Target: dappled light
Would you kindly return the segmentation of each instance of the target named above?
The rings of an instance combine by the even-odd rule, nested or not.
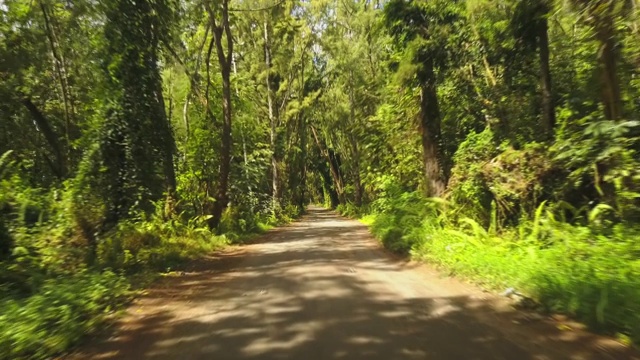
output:
[[[420,266],[383,252],[369,235],[366,227],[353,221],[347,221],[331,212],[314,208],[302,220],[259,238],[240,253],[221,254],[198,262],[182,274],[161,281],[130,308],[113,332],[97,344],[71,358],[126,359],[170,359],[176,356],[207,359],[477,359],[604,359],[625,357],[625,348],[610,345],[599,350],[596,344],[597,337],[580,332],[572,339],[563,339],[561,332],[548,323],[537,329],[511,323],[515,312],[507,307],[498,310],[489,294],[420,270]]]

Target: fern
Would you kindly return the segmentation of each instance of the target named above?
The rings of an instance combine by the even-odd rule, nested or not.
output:
[[[474,237],[480,239],[484,239],[488,238],[488,234],[484,228],[479,224],[475,221],[469,218],[464,218],[460,220],[461,223],[469,225],[469,226],[473,232]]]
[[[535,212],[535,215],[533,221],[533,225],[531,234],[531,238],[534,242],[538,240],[539,236],[542,217],[543,212],[547,202],[543,201],[537,208]]]
[[[14,162],[13,161],[9,159],[11,155],[13,152],[11,149],[0,156],[0,179],[4,178],[5,172],[6,170],[12,166]]]
[[[588,217],[589,223],[594,224],[596,224],[600,218],[601,215],[608,212],[611,212],[616,213],[615,209],[611,206],[603,203],[599,203],[601,204],[598,204],[589,212]]]

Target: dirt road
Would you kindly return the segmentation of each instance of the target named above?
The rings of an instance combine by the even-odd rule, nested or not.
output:
[[[217,254],[193,265],[184,273],[163,279],[129,309],[111,337],[96,341],[69,358],[78,359],[368,359],[638,359],[632,352],[613,341],[577,330],[574,324],[560,324],[550,319],[531,316],[511,310],[504,299],[455,280],[443,277],[428,267],[397,259],[382,250],[363,225],[318,208],[312,208],[302,220],[267,235],[258,242]]]

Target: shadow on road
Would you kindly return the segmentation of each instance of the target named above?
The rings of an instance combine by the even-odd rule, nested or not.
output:
[[[627,352],[607,353],[597,350],[598,344],[575,339],[559,330],[547,329],[523,347],[521,336],[478,320],[492,316],[505,318],[486,302],[467,295],[443,296],[436,294],[426,295],[405,284],[398,291],[404,292],[400,297],[393,287],[394,280],[407,272],[404,262],[393,259],[373,246],[365,228],[353,222],[343,220],[331,212],[314,209],[304,219],[249,245],[248,254],[238,253],[204,259],[182,276],[166,279],[155,285],[122,322],[113,337],[96,344],[81,353],[80,357],[98,359],[441,359],[622,359],[633,358]],[[568,348],[559,346],[578,340],[580,344]]]

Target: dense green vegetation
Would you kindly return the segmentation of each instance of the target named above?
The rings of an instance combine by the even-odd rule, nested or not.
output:
[[[177,2],[170,0],[103,1],[3,0],[0,6],[0,357],[44,357],[61,352],[101,325],[103,319],[126,301],[133,280],[141,274],[166,270],[244,236],[299,215],[309,202],[322,202],[352,216],[365,216],[377,236],[389,249],[427,260],[496,288],[514,287],[539,301],[547,310],[570,313],[598,329],[640,341],[640,111],[640,21],[637,0],[507,0],[339,1],[215,0]]]

